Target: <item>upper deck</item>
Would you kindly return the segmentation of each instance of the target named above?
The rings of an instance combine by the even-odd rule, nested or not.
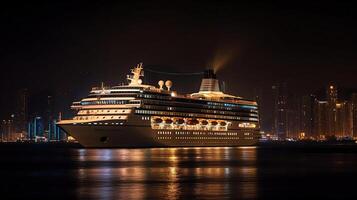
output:
[[[163,100],[168,100],[182,102],[188,102],[200,104],[221,105],[225,106],[244,105],[257,107],[257,103],[254,101],[246,99],[236,96],[224,93],[219,90],[218,81],[215,75],[211,77],[205,77],[202,80],[201,88],[199,92],[190,94],[181,94],[171,90],[172,82],[168,80],[164,84],[164,81],[159,81],[159,87],[143,84],[140,77],[144,75],[142,64],[140,64],[131,70],[132,74],[127,76],[129,83],[125,85],[121,85],[109,87],[103,85],[100,87],[93,87],[88,96],[79,102],[74,102],[71,108],[78,109],[86,107],[93,107],[101,105],[107,107],[118,107],[118,105],[127,105],[127,107],[136,107],[141,104],[135,99],[146,98],[146,97],[150,98],[154,97]],[[165,84],[166,88],[163,88]],[[215,88],[211,90],[210,88]]]

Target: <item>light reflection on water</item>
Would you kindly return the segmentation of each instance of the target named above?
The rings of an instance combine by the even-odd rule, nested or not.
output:
[[[257,148],[164,148],[142,149],[80,149],[78,153],[78,160],[80,164],[78,171],[79,185],[77,193],[79,198],[92,199],[189,199],[195,198],[204,199],[220,199],[230,197],[238,197],[241,199],[253,199],[257,198],[257,169],[256,165],[257,153]]]

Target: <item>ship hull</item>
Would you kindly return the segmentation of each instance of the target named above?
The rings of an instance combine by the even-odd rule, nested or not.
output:
[[[246,136],[248,130],[232,130],[225,133],[221,131],[206,131],[172,130],[155,130],[148,126],[95,126],[87,125],[61,124],[60,127],[68,134],[75,138],[83,147],[94,148],[132,148],[155,147],[184,147],[225,146],[249,146],[257,144],[259,137],[259,130],[249,130],[249,137]]]

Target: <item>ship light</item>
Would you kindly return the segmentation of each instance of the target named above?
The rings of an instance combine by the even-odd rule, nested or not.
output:
[[[239,123],[238,127],[239,126],[241,128],[256,128],[256,124],[252,123]]]
[[[68,136],[67,139],[69,141],[75,141],[75,138],[71,136]]]
[[[178,96],[177,95],[177,93],[175,92],[171,92],[171,96],[174,97]]]

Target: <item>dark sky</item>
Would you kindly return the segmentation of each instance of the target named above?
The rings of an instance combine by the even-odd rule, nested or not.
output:
[[[215,58],[230,55],[229,59],[218,72],[218,76],[226,82],[228,92],[251,99],[257,92],[263,94],[263,112],[268,116],[271,108],[271,86],[277,82],[287,82],[290,90],[297,94],[307,94],[319,90],[332,81],[343,87],[356,88],[357,82],[357,43],[356,8],[353,4],[343,3],[334,3],[278,4],[247,4],[197,1],[193,3],[165,1],[155,3],[128,1],[124,3],[119,1],[115,3],[91,3],[84,2],[28,4],[14,3],[1,6],[1,32],[0,57],[2,94],[0,98],[1,108],[0,116],[5,119],[14,109],[15,92],[22,88],[28,88],[31,95],[48,94],[55,95],[58,109],[67,110],[71,102],[84,96],[92,86],[99,85],[101,81],[113,85],[124,81],[130,67],[140,62],[157,70],[180,72],[193,72],[202,71]],[[197,91],[201,77],[166,77],[174,80],[175,90],[186,92]],[[158,78],[148,75],[148,79],[155,84]]]

